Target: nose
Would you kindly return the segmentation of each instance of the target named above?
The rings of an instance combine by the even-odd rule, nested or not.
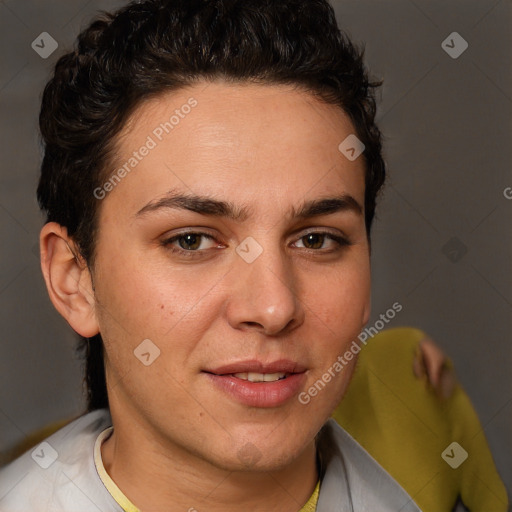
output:
[[[228,321],[233,328],[244,330],[255,330],[267,335],[277,335],[292,331],[304,322],[304,307],[298,296],[299,286],[293,267],[286,255],[282,254],[280,249],[271,250],[266,248],[255,261],[249,263],[237,257],[235,268],[231,273],[232,284],[227,309]]]

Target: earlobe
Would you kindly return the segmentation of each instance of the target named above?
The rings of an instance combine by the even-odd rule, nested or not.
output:
[[[50,222],[43,227],[40,234],[41,264],[43,274],[50,298],[55,307],[77,333],[85,337],[91,337],[100,332],[95,313],[95,301],[90,272],[86,264],[79,256],[73,241],[68,235],[66,228],[54,222]]]

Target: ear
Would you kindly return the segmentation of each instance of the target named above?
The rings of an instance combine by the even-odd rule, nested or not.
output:
[[[85,337],[91,337],[99,333],[99,328],[95,313],[95,300],[90,272],[85,262],[80,256],[75,243],[68,235],[67,229],[54,222],[50,222],[43,227],[40,234],[40,250],[42,271],[50,298],[55,307],[77,333]]]

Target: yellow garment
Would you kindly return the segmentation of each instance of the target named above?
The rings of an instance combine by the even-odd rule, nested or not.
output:
[[[320,480],[319,480],[312,494],[308,500],[308,502],[303,506],[299,512],[315,512],[319,496]]]
[[[101,443],[108,438],[114,427],[110,427],[103,431],[97,438],[94,449],[94,459],[97,472],[108,491],[125,512],[141,512],[124,494],[110,477],[104,467],[101,456]]]
[[[141,512],[123,493],[110,477],[104,467],[101,457],[101,445],[103,441],[107,439],[112,431],[113,426],[102,432],[95,443],[94,454],[95,465],[99,475],[104,485],[115,500],[125,512]],[[307,503],[303,506],[299,512],[315,512],[319,494],[320,481],[319,480],[312,494]]]
[[[458,383],[451,398],[443,400],[430,389],[426,378],[418,379],[413,372],[413,360],[420,341],[425,335],[422,331],[410,328],[398,328],[384,331],[369,340],[361,351],[357,367],[347,393],[333,414],[334,419],[347,431],[399,482],[424,512],[452,511],[459,495],[471,512],[506,512],[508,508],[507,492],[498,474],[479,420],[466,393]],[[455,440],[468,454],[468,458],[454,470],[440,455]],[[448,451],[450,458],[462,452],[456,446],[456,452]]]

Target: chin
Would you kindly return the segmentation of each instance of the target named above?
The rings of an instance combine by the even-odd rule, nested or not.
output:
[[[301,455],[302,450],[292,450],[288,452],[275,453],[275,450],[269,453],[263,452],[250,443],[246,443],[236,454],[234,458],[212,461],[215,466],[222,470],[232,472],[242,473],[247,472],[255,473],[262,472],[260,473],[277,472],[283,470],[288,467]]]
[[[237,440],[231,439],[231,443],[220,456],[215,465],[229,471],[255,471],[259,472],[278,471],[287,467],[303,455],[305,451],[314,441],[314,433],[309,436],[302,432],[290,432],[285,437],[282,430],[273,436],[272,431],[278,429],[268,429],[265,436],[259,433],[253,436],[244,435],[243,438]]]

